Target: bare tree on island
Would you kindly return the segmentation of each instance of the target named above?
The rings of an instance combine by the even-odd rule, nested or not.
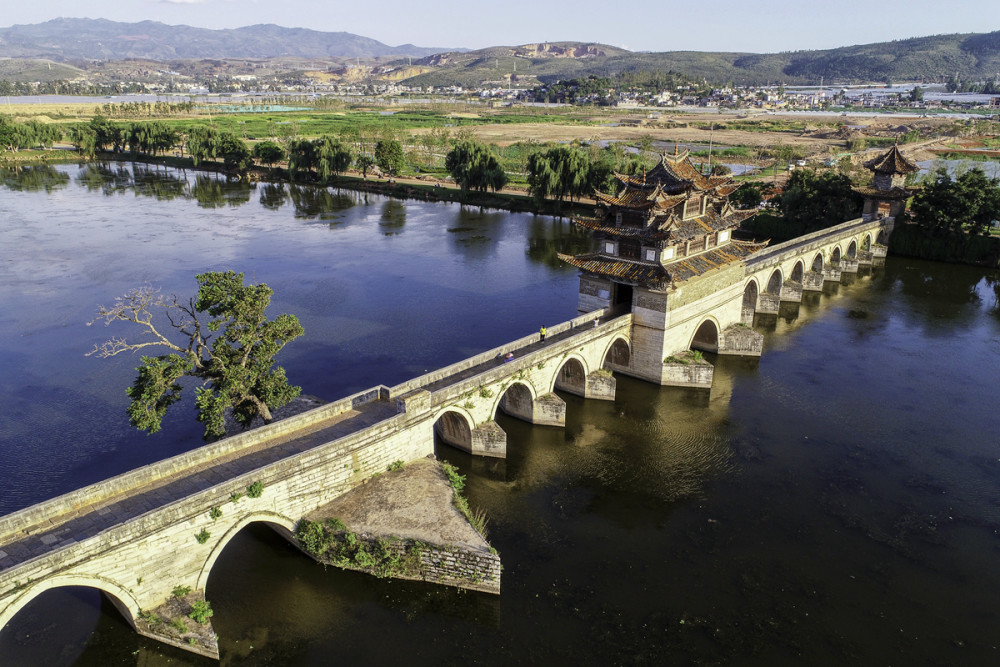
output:
[[[132,289],[117,299],[112,307],[99,306],[97,317],[87,325],[103,320],[107,326],[114,322],[126,322],[140,326],[144,340],[132,343],[124,338],[112,338],[94,348],[87,356],[112,357],[123,352],[133,352],[153,347],[166,348],[170,352],[159,356],[143,356],[134,384],[125,391],[132,398],[128,412],[131,425],[150,433],[158,432],[166,409],[181,399],[180,379],[186,376],[201,379],[201,385],[195,390],[199,421],[205,424],[205,439],[225,436],[225,410],[232,407],[234,418],[245,427],[258,415],[268,422],[272,419],[271,409],[281,407],[300,394],[301,388],[289,385],[283,368],[274,366],[274,358],[287,344],[305,332],[295,315],[280,314],[273,320],[267,320],[266,311],[273,291],[266,284],[244,285],[242,272],[206,272],[195,277],[200,285],[196,298],[183,302],[175,296],[167,297],[148,285]]]

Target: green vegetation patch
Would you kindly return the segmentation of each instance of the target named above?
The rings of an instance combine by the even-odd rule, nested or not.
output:
[[[301,548],[321,562],[343,568],[362,570],[381,578],[419,575],[421,571],[421,553],[427,548],[423,542],[390,538],[375,538],[359,535],[348,530],[345,524],[338,519],[332,518],[322,522],[302,519],[296,529],[296,537]]]

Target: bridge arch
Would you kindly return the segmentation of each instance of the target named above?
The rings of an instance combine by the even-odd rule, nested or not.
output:
[[[688,348],[707,352],[718,352],[719,344],[719,340],[721,328],[715,319],[710,317],[703,320],[695,331]]]
[[[852,260],[857,258],[858,243],[856,239],[852,239],[850,243],[846,252],[846,257]]]
[[[536,398],[536,392],[529,382],[515,381],[501,393],[493,408],[492,416],[495,420],[497,412],[501,411],[510,416],[518,418],[533,423],[533,405]]]
[[[603,358],[602,366],[608,366],[629,367],[631,364],[631,345],[629,340],[623,336],[618,336],[609,344],[605,351]]]
[[[235,535],[251,523],[260,522],[269,524],[287,537],[294,535],[296,521],[277,513],[266,511],[256,511],[243,516],[226,531],[216,543],[201,570],[197,579],[195,590],[205,591],[211,570],[219,556]]]
[[[804,261],[800,259],[796,261],[790,275],[790,280],[797,283],[801,283],[803,279],[804,269]]]
[[[742,315],[744,323],[751,324],[755,313],[757,309],[759,294],[759,288],[756,278],[751,278],[745,286],[742,303]]]
[[[861,249],[866,252],[871,250],[872,242],[872,236],[870,233],[866,233],[862,241]]]
[[[813,259],[811,267],[811,271],[821,273],[823,269],[823,264],[824,262],[822,253],[817,253]]]
[[[548,391],[557,389],[567,391],[574,394],[584,396],[586,389],[588,371],[586,361],[574,353],[567,357],[554,375]]]
[[[475,421],[469,413],[463,409],[450,406],[437,414],[434,419],[434,431],[445,443],[466,451],[472,451],[472,430],[475,425]]]
[[[888,231],[884,228],[879,230],[875,243],[883,245],[887,245],[889,236]]]
[[[97,575],[68,574],[49,577],[30,584],[24,592],[0,612],[0,629],[4,628],[11,619],[30,602],[43,592],[57,588],[78,586],[98,589],[107,596],[133,629],[137,628],[135,619],[140,615],[141,607],[133,595],[126,588],[111,580]]]
[[[771,274],[764,292],[770,295],[776,296],[780,295],[782,286],[783,278],[780,268],[775,268]]]
[[[831,254],[831,258],[830,262],[832,266],[836,267],[840,263],[841,259],[841,249],[839,245],[832,247]]]

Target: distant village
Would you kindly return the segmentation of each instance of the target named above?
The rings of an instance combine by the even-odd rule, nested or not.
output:
[[[227,94],[286,94],[356,98],[448,98],[475,99],[495,106],[532,104],[591,105],[625,109],[690,108],[763,111],[850,109],[879,110],[903,109],[936,112],[983,110],[1000,112],[1000,96],[987,94],[971,95],[944,95],[941,84],[900,84],[892,87],[860,86],[738,86],[712,87],[705,82],[700,85],[681,85],[669,90],[623,90],[607,87],[595,90],[593,85],[577,85],[575,80],[550,84],[510,77],[500,81],[485,81],[474,87],[410,85],[390,80],[400,73],[392,66],[341,68],[338,72],[313,71],[275,74],[201,72],[198,77],[167,70],[151,70],[138,73],[134,80],[112,82],[93,80],[30,82],[0,80],[0,95],[87,94],[178,94],[182,95]]]

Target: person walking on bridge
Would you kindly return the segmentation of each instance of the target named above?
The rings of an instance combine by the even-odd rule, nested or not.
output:
[[[547,331],[545,326],[543,324],[540,329],[540,340],[544,342],[546,335]]]

